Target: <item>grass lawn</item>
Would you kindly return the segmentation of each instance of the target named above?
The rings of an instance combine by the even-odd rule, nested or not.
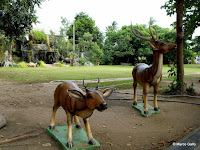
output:
[[[5,79],[11,81],[26,83],[37,83],[48,82],[56,80],[82,80],[83,78],[86,80],[93,79],[97,79],[98,76],[101,79],[111,78],[115,78],[132,77],[132,72],[133,66],[118,66],[102,65],[104,66],[84,67],[86,66],[76,67],[51,67],[23,68],[14,67],[12,68],[0,68],[0,79]],[[192,64],[188,64],[184,65],[185,74],[200,74],[200,65]],[[168,74],[167,71],[171,68],[164,64],[163,69],[163,74]]]
[[[16,67],[10,68],[0,68],[0,79],[5,79],[11,81],[27,83],[48,82],[55,80],[82,80],[83,78],[86,80],[93,79],[97,79],[97,77],[101,78],[99,79],[112,78],[131,77],[132,68],[134,67],[130,66],[101,66],[87,67],[84,66],[80,67],[48,67],[28,68],[20,68]]]

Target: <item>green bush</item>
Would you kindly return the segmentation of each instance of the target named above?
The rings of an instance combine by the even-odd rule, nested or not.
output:
[[[24,68],[28,67],[25,62],[21,62],[17,65],[20,67]]]
[[[37,61],[36,66],[37,67],[46,67],[45,64],[45,62],[43,61]]]
[[[186,86],[186,90],[187,94],[191,95],[195,95],[195,93],[194,84],[192,82],[191,86],[187,87]]]
[[[45,67],[45,65],[44,61],[40,61],[40,67]]]
[[[22,58],[15,56],[17,55],[13,55],[13,60],[15,63],[19,63],[21,59]]]
[[[78,62],[79,64],[84,65],[84,63],[88,60],[84,57],[80,58],[79,57]]]
[[[47,36],[44,31],[40,31],[32,30],[32,32],[30,33],[32,33],[34,38],[38,43],[36,44],[39,44],[43,41],[45,44],[47,41]]]
[[[57,67],[64,67],[64,64],[62,62],[58,62],[57,65]]]

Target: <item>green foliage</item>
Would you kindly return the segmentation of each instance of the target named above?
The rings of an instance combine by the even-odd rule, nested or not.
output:
[[[45,64],[45,62],[43,61],[37,61],[36,67],[46,67]]]
[[[193,83],[187,88],[186,89],[187,94],[191,95],[195,95],[194,83],[193,85]]]
[[[13,58],[12,58],[15,63],[19,63],[21,60],[21,58],[15,55],[13,55]]]
[[[88,33],[92,34],[93,40],[93,42],[97,42],[97,43],[100,47],[103,41],[102,34],[99,29],[99,28],[95,26],[95,21],[93,19],[83,12],[81,12],[75,16],[75,33],[76,31],[75,36],[76,44],[80,43],[79,42],[79,38],[82,38],[84,34],[88,32]],[[71,24],[68,29],[66,33],[70,40],[71,39],[73,38],[73,24]]]
[[[200,36],[196,36],[193,40],[192,38],[192,44],[191,42],[192,50],[194,52],[198,55],[200,55]]]
[[[4,35],[6,34],[2,31],[2,33],[0,30],[0,53],[2,53],[9,49],[9,45],[10,41],[8,37]]]
[[[0,29],[4,31],[6,36],[7,36],[11,39],[20,37],[24,35],[29,31],[30,31],[32,27],[32,23],[36,23],[37,18],[35,14],[36,13],[35,9],[35,5],[39,6],[41,4],[42,0],[10,0],[6,1],[4,0],[3,3],[1,1],[0,10],[0,19],[1,17],[0,24]]]
[[[25,62],[20,62],[18,65],[19,67],[24,68],[28,67]]]
[[[98,64],[99,61],[100,63],[103,56],[104,56],[102,48],[101,50],[100,48],[97,44],[96,42],[92,42],[91,45],[91,47],[88,52],[89,52],[89,57],[90,55],[89,59],[90,61],[96,64]]]
[[[168,73],[168,77],[172,76],[176,76],[177,75],[176,68],[177,70],[176,65],[172,65],[170,69],[168,71],[169,75]]]
[[[200,18],[199,14],[200,10],[200,5],[199,0],[184,0],[184,11],[183,16],[184,34],[185,40],[188,39],[190,39],[192,35],[193,34],[195,29],[200,26]],[[171,16],[175,14],[176,12],[176,0],[169,0],[160,8],[162,8],[166,9],[167,15]]]
[[[84,57],[82,57],[78,59],[78,63],[82,65],[84,65],[84,63],[88,60]]]
[[[134,64],[139,62],[139,58],[144,57],[145,57],[145,60],[147,60],[146,58],[150,55],[152,55],[152,52],[149,46],[148,42],[145,41],[135,37],[132,33],[131,30],[130,26],[123,26],[122,28],[116,31],[110,30],[106,33],[106,37],[105,43],[103,49],[103,51],[105,55],[104,60],[103,58],[105,64],[120,64],[121,62],[130,63]],[[144,27],[146,26],[139,26],[140,29],[142,33],[146,36],[148,34],[147,30],[149,30]],[[134,28],[137,28],[137,26],[134,26]]]
[[[55,66],[60,67],[64,67],[64,66],[63,62],[57,62],[57,65]]]
[[[177,80],[177,69],[175,65],[172,65],[170,69],[168,71],[169,74],[168,77],[174,77],[173,81],[169,83],[171,84],[168,85],[168,88],[164,90],[164,93],[173,94],[179,94],[180,92],[180,81]],[[188,84],[184,83],[186,86],[186,90],[187,94],[194,95],[195,95],[195,92],[194,85],[192,82],[191,86],[187,87],[187,85]]]
[[[111,26],[106,27],[106,32],[112,31],[110,32],[114,31],[117,31],[117,22],[115,21],[113,21]]]
[[[34,40],[38,41],[37,42],[36,44],[39,44],[43,42],[44,43],[48,42],[47,41],[47,36],[44,31],[41,31],[33,30],[32,29],[31,34],[33,34]]]
[[[45,67],[45,65],[44,61],[40,61],[40,67]]]

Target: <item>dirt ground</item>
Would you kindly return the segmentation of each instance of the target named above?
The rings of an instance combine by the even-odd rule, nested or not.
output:
[[[101,145],[101,150],[145,150],[168,149],[173,142],[179,140],[196,129],[200,127],[200,105],[169,102],[157,102],[162,112],[159,114],[155,114],[148,118],[142,117],[139,111],[132,108],[132,101],[124,100],[107,100],[108,105],[108,109],[103,112],[95,111],[90,119],[90,123],[93,135],[93,136]],[[37,133],[37,136],[29,137],[9,143],[0,145],[0,150],[19,150],[23,149],[30,150],[62,150],[61,146],[46,132],[46,128],[49,126],[53,103],[53,94],[57,85],[48,83],[26,84],[17,83],[0,80],[0,113],[7,119],[7,124],[4,128],[0,129],[0,141],[1,141],[18,136],[28,135]],[[64,111],[61,107],[57,112],[56,117],[56,126],[62,126],[66,125],[66,116]],[[178,98],[158,98],[163,99],[183,101],[200,103],[200,99],[184,97]],[[112,97],[132,98],[132,95],[114,94]],[[200,83],[196,82],[197,86],[195,87],[199,87]],[[82,120],[80,125],[84,128]],[[125,89],[120,92],[127,92]],[[132,93],[134,92],[130,90],[127,91]],[[148,103],[152,105],[152,101]]]

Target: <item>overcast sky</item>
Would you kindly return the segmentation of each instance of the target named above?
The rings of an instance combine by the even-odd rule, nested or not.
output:
[[[130,25],[131,21],[133,24],[147,24],[151,16],[158,22],[154,23],[161,27],[166,28],[172,28],[170,25],[176,20],[176,16],[168,17],[166,13],[165,9],[160,9],[161,6],[164,5],[166,0],[117,0],[119,1],[113,0],[103,0],[99,1],[91,0],[47,0],[41,4],[41,8],[37,8],[37,15],[40,22],[39,24],[34,25],[34,29],[43,30],[48,34],[51,29],[57,34],[59,34],[60,27],[62,26],[61,21],[61,16],[67,18],[71,22],[73,22],[75,16],[81,12],[84,12],[95,21],[95,25],[103,32],[105,32],[107,26],[111,25],[112,21],[117,21],[119,30],[123,25]],[[195,30],[195,35],[200,35],[200,28]]]

